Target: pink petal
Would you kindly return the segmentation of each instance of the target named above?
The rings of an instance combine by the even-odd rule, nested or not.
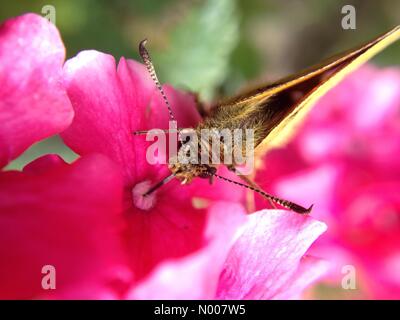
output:
[[[280,181],[278,180],[283,176],[288,175],[292,175],[304,169],[307,165],[307,164],[296,149],[291,145],[286,148],[282,149],[278,149],[272,150],[265,155],[263,159],[262,166],[256,173],[256,182],[262,186],[271,185],[276,181]]]
[[[18,156],[33,143],[62,131],[70,124],[73,116],[73,110],[61,82],[62,67],[65,56],[65,50],[59,34],[55,26],[40,16],[33,14],[28,14],[8,20],[0,26],[0,161],[0,168]]]
[[[334,222],[336,218],[332,216],[337,205],[335,197],[338,183],[343,177],[343,172],[342,163],[338,162],[333,162],[301,171],[295,174],[284,177],[275,183],[273,190],[274,194],[283,198],[302,204],[307,207],[314,203],[312,216],[325,222],[331,227],[335,227]]]
[[[190,199],[181,199],[173,193],[166,189],[161,188],[156,196],[157,197],[155,206],[150,210],[141,210],[134,207],[127,209],[124,213],[128,226],[126,230],[125,237],[128,252],[130,259],[131,267],[135,275],[135,280],[141,279],[160,263],[169,259],[182,257],[191,253],[197,250],[203,246],[203,236],[206,219],[205,210],[193,208]]]
[[[193,207],[190,194],[185,186],[181,186],[177,180],[173,180],[168,184],[159,189],[152,195],[153,207],[148,210],[142,210],[132,205],[132,197],[128,189],[126,197],[126,209],[124,214],[126,218],[128,225],[125,236],[127,245],[127,251],[130,257],[131,267],[134,272],[136,280],[140,280],[145,276],[155,267],[160,263],[166,260],[180,258],[190,254],[204,246],[204,232],[207,221],[206,209]],[[153,180],[146,188],[155,183]]]
[[[369,273],[376,276],[365,279],[368,284],[368,290],[369,298],[374,299],[379,299],[400,300],[400,277],[398,272],[400,265],[400,249],[399,246],[390,252],[384,257],[380,257],[379,260],[369,261],[366,263],[366,267]]]
[[[371,65],[366,67],[360,72],[352,76],[360,81],[356,92],[352,91],[356,95],[353,95],[353,99],[343,105],[352,105],[352,108],[348,108],[346,111],[350,119],[352,126],[363,133],[367,134],[382,128],[383,123],[393,117],[397,116],[400,105],[400,70],[396,68],[391,68],[379,69]],[[366,70],[370,72],[369,76],[365,77]],[[343,88],[345,91],[349,88]]]
[[[274,299],[284,300],[293,299],[301,299],[303,294],[304,290],[316,281],[321,277],[326,274],[329,269],[330,265],[329,261],[324,260],[311,256],[304,256],[301,261],[297,270],[290,280],[288,281],[286,286],[281,289],[273,298]]]
[[[23,169],[24,172],[28,173],[37,174],[39,175],[45,173],[52,168],[56,168],[61,165],[66,163],[59,155],[53,154],[49,154],[41,157],[27,164]]]
[[[169,259],[161,264],[147,277],[131,290],[127,297],[129,299],[210,299],[214,298],[221,269],[233,241],[234,236],[238,229],[245,221],[244,211],[242,207],[238,205],[228,203],[220,202],[211,207],[208,215],[208,219],[205,234],[205,241],[203,247],[197,251],[187,256],[177,259]]]
[[[50,162],[48,156],[35,161],[36,171],[33,165],[24,173],[14,171],[4,172],[0,174],[0,253],[2,260],[0,267],[0,298],[29,298],[67,296],[72,297],[83,297],[83,292],[92,292],[87,298],[101,296],[115,287],[115,292],[119,291],[121,275],[125,272],[124,262],[119,235],[120,230],[122,185],[120,174],[115,165],[103,156],[94,155],[83,158],[72,165],[61,163],[51,165],[47,171],[43,171],[43,165]],[[53,265],[56,269],[56,290],[42,290],[41,283],[43,275],[41,271],[44,265]]]
[[[366,65],[347,78],[320,100],[307,119],[295,142],[303,157],[310,163],[316,163],[336,157],[350,156],[362,159],[371,156],[376,149],[377,156],[382,162],[391,157],[387,154],[393,149],[393,143],[390,144],[390,135],[398,137],[399,129],[399,121],[398,112],[400,105],[400,73],[398,68],[389,68],[379,69],[372,65]]]
[[[239,202],[244,191],[235,185],[218,181],[212,187],[206,180],[198,179],[190,186],[183,186],[175,179],[156,191],[142,203],[136,203],[132,198],[132,190],[127,188],[125,199],[126,206],[125,215],[128,225],[126,232],[126,239],[132,268],[137,280],[141,279],[160,263],[172,258],[180,258],[199,250],[204,244],[204,232],[207,222],[206,208],[219,198],[231,202]],[[135,192],[137,187],[141,188],[138,194],[139,196],[152,185],[159,181],[153,179],[144,181],[136,185],[133,189]],[[193,204],[193,196],[197,201],[200,205]]]
[[[300,215],[290,212],[278,210],[263,210],[248,216],[248,221],[243,232],[235,243],[229,254],[220,278],[217,294],[217,298],[222,299],[270,299],[279,294],[293,282],[293,277],[297,271],[301,260],[310,246],[326,229],[325,225],[307,216]]]
[[[75,111],[75,117],[71,126],[62,136],[67,145],[80,155],[96,152],[105,154],[120,164],[126,178],[131,179],[136,176],[135,167],[145,160],[145,154],[135,154],[136,144],[143,144],[144,139],[138,139],[132,135],[133,128],[143,121],[143,111],[150,98],[151,93],[153,89],[145,82],[131,80],[132,92],[137,92],[134,103],[129,106],[122,88],[120,80],[116,67],[114,58],[110,55],[104,54],[94,51],[83,51],[74,58],[67,61],[65,67],[65,79],[67,91]],[[138,68],[137,72],[147,78],[145,67]],[[140,76],[134,74],[137,78]]]
[[[146,150],[150,143],[145,141],[145,136],[134,136],[133,131],[158,128],[168,128],[168,111],[161,97],[144,66],[134,61],[121,59],[117,69],[114,58],[109,55],[94,51],[83,51],[74,58],[67,61],[65,68],[66,87],[75,111],[75,117],[72,125],[62,136],[64,140],[73,150],[82,155],[94,152],[103,153],[118,163],[124,171],[125,182],[130,184],[141,181],[149,177],[148,172],[154,172],[158,170],[158,166],[151,166],[146,159]],[[179,126],[193,125],[200,119],[194,105],[193,97],[174,90],[170,87],[164,88],[172,106],[176,113]]]

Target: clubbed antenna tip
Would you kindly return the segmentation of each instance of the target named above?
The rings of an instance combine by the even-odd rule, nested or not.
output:
[[[175,118],[173,114],[172,109],[165,93],[159,81],[153,64],[150,56],[149,53],[145,47],[146,43],[147,43],[147,39],[143,39],[139,44],[139,53],[142,58],[151,77],[157,88],[160,92],[165,103],[168,109],[170,119],[175,122]]]

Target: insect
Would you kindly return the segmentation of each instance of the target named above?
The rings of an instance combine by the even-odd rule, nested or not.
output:
[[[202,129],[209,129],[219,133],[221,128],[227,129],[232,131],[236,129],[252,129],[254,133],[252,140],[256,154],[262,154],[288,140],[304,117],[322,96],[346,76],[389,45],[400,38],[400,25],[388,32],[361,46],[333,57],[300,73],[234,97],[216,105],[205,116],[203,120],[193,131],[200,137],[193,142],[181,141],[181,145],[178,151],[178,155],[187,152],[195,146],[199,151],[207,147],[209,141],[202,140],[200,133]],[[246,176],[241,174],[235,163],[227,165],[228,169],[239,175],[243,182],[235,181],[217,174],[217,165],[200,163],[183,163],[179,161],[175,161],[169,164],[171,174],[145,192],[142,196],[147,196],[163,185],[175,178],[179,179],[184,184],[188,184],[195,178],[205,178],[211,181],[215,177],[241,186],[252,190],[267,199],[272,205],[276,204],[300,214],[308,214],[313,206],[307,208],[287,200],[276,197],[264,191],[254,182]],[[170,104],[160,84],[149,54],[145,46],[147,39],[139,43],[139,52],[151,76],[162,96],[168,109],[170,120],[175,120]],[[140,131],[135,134],[142,134],[148,131]],[[187,129],[177,129],[179,133]],[[223,147],[227,141],[221,141]]]

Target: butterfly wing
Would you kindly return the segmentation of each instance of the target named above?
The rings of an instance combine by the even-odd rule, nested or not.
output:
[[[346,76],[392,43],[400,38],[400,25],[388,32],[363,45],[335,56],[298,74],[283,79],[274,83],[256,89],[229,100],[219,105],[218,110],[214,111],[214,116],[224,118],[229,117],[229,113],[238,113],[236,117],[238,123],[249,123],[263,128],[258,128],[256,133],[255,150],[257,155],[263,154],[270,149],[284,145],[293,134],[304,117],[321,97],[329,90],[335,86]]]
[[[255,90],[254,93],[246,97],[239,97],[240,103],[246,103],[246,101],[254,103],[262,103],[269,100],[273,97],[277,104],[272,101],[266,111],[271,114],[271,118],[274,125],[267,133],[264,139],[260,142],[256,148],[256,154],[262,154],[272,148],[284,145],[293,134],[296,128],[301,122],[304,117],[321,97],[334,87],[345,77],[385,48],[400,38],[400,26],[397,27],[369,42],[359,47],[336,56],[318,65],[304,71],[298,75],[287,78],[265,87]],[[287,105],[278,102],[283,97]]]

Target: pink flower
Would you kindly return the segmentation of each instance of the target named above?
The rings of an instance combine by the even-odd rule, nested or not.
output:
[[[70,167],[55,155],[47,155],[25,166],[24,172],[8,171],[0,173],[0,252],[2,259],[0,265],[0,298],[9,298],[82,297],[90,296],[100,298],[115,296],[112,286],[117,286],[118,279],[124,271],[124,257],[120,244],[118,220],[121,211],[122,187],[121,175],[115,165],[103,156],[93,155],[83,158]],[[63,130],[71,123],[73,111],[62,83],[62,68],[65,50],[56,28],[45,19],[33,14],[28,14],[6,21],[0,28],[0,166],[15,158],[34,142]],[[62,290],[47,291],[42,288],[43,268],[48,265],[56,267],[56,286]]]
[[[398,196],[400,172],[400,165],[397,159],[400,154],[400,89],[400,70],[393,68],[379,69],[368,64],[355,73],[325,96],[315,108],[294,141],[285,148],[273,151],[265,157],[265,168],[257,177],[258,182],[271,192],[300,202],[315,203],[313,216],[328,222],[329,230],[313,248],[312,252],[328,257],[335,263],[332,273],[334,284],[340,287],[343,265],[355,265],[358,277],[358,297],[377,298],[400,298],[400,284],[398,273],[400,246],[399,232],[400,228],[400,205]]]
[[[326,272],[328,266],[326,261],[305,255],[308,248],[321,233],[325,231],[325,225],[310,218],[280,210],[264,210],[242,217],[242,226],[235,238],[231,248],[227,252],[226,241],[233,240],[221,235],[224,231],[219,223],[219,240],[202,250],[190,255],[176,263],[165,263],[156,268],[150,276],[138,285],[129,293],[128,298],[151,299],[294,299],[300,298],[303,290]],[[234,207],[221,202],[210,209],[212,213],[219,215],[219,219],[236,213]]]
[[[192,199],[198,197],[212,203],[215,199],[241,203],[244,190],[217,180],[211,187],[206,180],[197,179],[190,187],[180,186],[176,180],[161,188],[148,199],[139,199],[142,193],[167,174],[166,165],[149,165],[146,160],[146,148],[149,144],[144,138],[132,135],[133,131],[157,128],[166,128],[168,123],[168,113],[159,93],[156,89],[144,66],[136,62],[122,58],[117,67],[112,56],[93,51],[85,51],[67,62],[65,68],[65,80],[67,91],[75,111],[75,117],[71,126],[62,135],[65,142],[77,153],[83,155],[95,152],[103,153],[118,163],[124,174],[124,211],[126,226],[124,239],[135,281],[127,297],[144,298],[215,298],[216,281],[224,262],[230,273],[240,267],[245,268],[245,262],[253,262],[247,267],[255,272],[251,279],[242,278],[242,274],[235,275],[237,282],[222,276],[217,297],[261,298],[278,296],[285,285],[289,289],[289,279],[303,278],[303,272],[296,273],[301,258],[310,244],[322,232],[323,226],[290,213],[274,220],[272,211],[257,214],[245,224],[245,229],[252,229],[256,217],[265,222],[265,229],[255,230],[250,238],[245,231],[234,246],[238,248],[228,256],[233,260],[225,260],[229,248],[227,240],[234,231],[229,229],[230,223],[221,224],[216,233],[224,239],[211,242],[207,238],[210,215],[224,216],[224,220],[231,221],[238,210],[233,204],[211,206],[207,214],[207,209],[198,209],[193,206]],[[180,127],[193,127],[201,119],[195,108],[193,97],[164,86]],[[270,239],[271,250],[266,249],[262,237],[267,238],[269,227],[277,233],[286,231],[284,239],[277,239],[276,250]],[[298,288],[302,288],[321,273],[324,267],[318,260],[309,268],[316,271],[306,280],[298,282]],[[286,240],[293,236],[293,244],[298,249],[279,259],[273,255],[289,246]],[[272,270],[282,264],[282,273],[287,277],[276,278]],[[250,288],[258,286],[257,293],[245,292],[239,287],[245,284]],[[253,246],[257,238],[261,247],[254,247],[257,256],[251,257],[249,245]],[[275,289],[265,287],[265,280],[277,281]],[[304,230],[304,247],[300,247],[299,238],[303,240],[300,230]],[[269,257],[271,269],[262,267]],[[181,286],[171,285],[178,280]],[[260,255],[259,251],[265,252],[265,257]],[[225,169],[222,174],[229,175]],[[313,226],[308,229],[308,223]]]
[[[124,220],[121,209],[122,179],[115,164],[103,156],[97,155],[85,156],[72,165],[65,164],[59,157],[50,155],[32,162],[21,172],[5,172],[0,175],[0,254],[5,258],[0,266],[0,298],[68,298],[113,299],[117,298],[176,299],[221,299],[298,298],[302,290],[327,270],[325,262],[310,257],[302,258],[310,245],[325,229],[325,225],[314,220],[284,211],[263,211],[246,217],[241,206],[237,204],[219,202],[212,206],[207,215],[204,239],[201,249],[183,257],[168,260],[160,264],[144,279],[138,283],[132,279],[132,271],[126,259],[127,254],[122,235]],[[43,275],[41,271],[46,264],[56,267],[56,290],[44,290],[41,286]]]
[[[8,20],[0,26],[0,164],[0,168],[4,166],[10,161],[18,156],[33,143],[57,133],[66,128],[72,122],[73,110],[61,83],[62,69],[65,56],[65,49],[56,28],[45,19],[33,14],[27,14],[16,18]]]
[[[168,127],[168,114],[162,100],[144,66],[134,61],[122,58],[117,68],[113,56],[93,51],[84,51],[66,63],[65,70],[66,88],[75,110],[75,117],[73,123],[62,135],[67,145],[80,155],[90,154],[94,152],[106,155],[120,166],[124,177],[124,214],[126,218],[126,229],[125,241],[132,269],[137,280],[148,274],[150,270],[165,259],[182,257],[202,247],[203,230],[206,223],[206,209],[196,209],[192,204],[191,198],[195,196],[211,199],[217,196],[220,200],[241,201],[242,190],[218,181],[211,192],[203,189],[210,189],[208,182],[199,180],[196,184],[189,188],[178,187],[178,181],[174,181],[165,186],[145,200],[146,204],[134,201],[136,196],[140,197],[143,192],[166,176],[168,171],[165,165],[150,165],[146,159],[146,148],[151,144],[142,136],[133,136],[135,130]],[[194,125],[201,119],[194,106],[194,98],[166,86],[166,92],[176,110],[177,120],[180,126],[186,127]]]
[[[0,252],[2,259],[0,266],[0,298],[7,299],[54,298],[106,298],[115,297],[120,283],[129,272],[124,263],[124,253],[121,249],[120,238],[120,216],[122,192],[122,180],[118,170],[112,162],[103,156],[95,155],[84,157],[72,165],[65,164],[59,157],[51,155],[38,159],[24,168],[24,172],[9,171],[0,174]],[[47,265],[54,266],[56,273],[55,290],[43,290],[42,285],[42,268]]]
[[[208,299],[295,298],[327,269],[325,262],[306,255],[308,248],[325,229],[324,224],[310,218],[283,211],[265,210],[246,217],[243,206],[243,189],[218,181],[210,188],[208,181],[200,179],[185,189],[173,181],[146,199],[140,197],[143,190],[163,177],[167,171],[164,165],[148,165],[145,151],[149,143],[142,137],[134,137],[132,131],[167,126],[167,113],[161,99],[143,65],[122,58],[117,68],[111,56],[93,51],[85,51],[66,63],[62,83],[60,72],[63,56],[56,53],[63,45],[53,26],[35,15],[26,15],[6,23],[0,36],[11,41],[0,43],[1,48],[9,48],[0,55],[0,68],[10,68],[11,89],[2,91],[6,101],[0,110],[0,120],[11,118],[16,129],[24,127],[32,131],[20,136],[8,126],[0,133],[7,152],[2,157],[4,164],[37,140],[65,129],[71,121],[72,112],[64,90],[64,85],[75,111],[73,123],[62,135],[67,144],[82,156],[74,164],[67,164],[56,155],[44,156],[27,165],[22,172],[0,172],[0,255],[5,258],[0,265],[0,298],[73,298],[108,299],[123,298]],[[194,126],[200,119],[191,96],[166,86],[166,91],[175,110],[179,126]],[[47,265],[54,266],[56,271],[56,290],[44,290],[42,268]],[[12,70],[13,57],[22,57],[21,50],[26,54],[27,65],[16,63],[18,72]],[[28,79],[27,83],[17,87],[15,80]],[[203,205],[199,208],[192,203],[195,198]],[[230,174],[222,169],[221,174]]]

